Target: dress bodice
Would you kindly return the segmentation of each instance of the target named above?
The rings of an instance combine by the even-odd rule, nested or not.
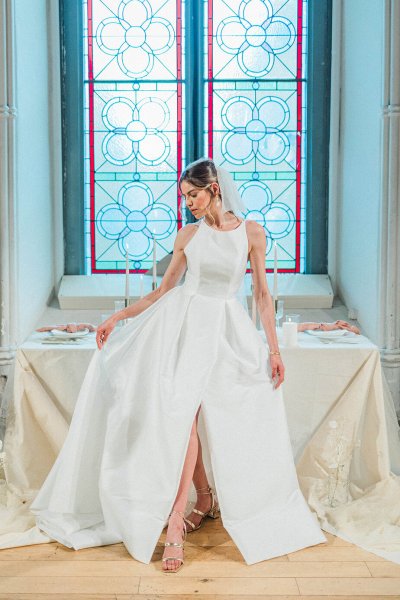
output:
[[[218,231],[207,224],[204,219],[197,224],[198,230],[188,242],[184,250],[187,260],[187,270],[183,287],[185,292],[191,294],[195,293],[203,295],[225,298],[232,298],[237,294],[241,286],[246,272],[248,256],[248,243],[245,220],[241,222],[239,226],[232,230],[224,231]]]

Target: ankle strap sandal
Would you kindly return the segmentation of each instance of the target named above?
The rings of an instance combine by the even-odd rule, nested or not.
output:
[[[220,514],[220,510],[218,502],[213,490],[210,486],[205,486],[207,487],[196,489],[197,494],[211,494],[212,500],[211,509],[207,512],[203,512],[195,508],[193,508],[191,512],[198,514],[202,517],[198,525],[197,526],[185,516],[184,520],[189,524],[191,528],[188,532],[189,533],[198,529],[202,526],[203,521],[207,516],[214,519],[218,518]],[[200,491],[205,490],[207,491]]]
[[[186,539],[187,531],[184,514],[184,512],[176,511],[171,511],[170,516],[173,514],[177,514],[181,515],[183,519],[184,533],[182,543],[172,542],[165,542],[164,547],[172,546],[184,548],[184,544]],[[163,569],[163,573],[175,573],[181,568],[184,563],[184,559],[182,558],[170,556],[165,556],[167,557],[162,558],[162,562],[169,560],[173,560],[180,561],[180,565],[175,569]]]

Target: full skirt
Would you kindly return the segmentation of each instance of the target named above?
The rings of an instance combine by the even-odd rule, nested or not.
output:
[[[50,537],[75,549],[123,542],[131,556],[144,563],[149,563],[176,498],[194,419],[200,405],[203,427],[199,428],[203,451],[210,460],[209,482],[214,484],[220,507],[222,522],[248,565],[327,541],[300,490],[292,452],[281,386],[274,390],[266,345],[237,297],[227,299],[186,292],[184,286],[176,286],[123,327],[113,331],[102,350],[95,350],[79,394],[66,440],[49,474],[30,507],[40,528]]]

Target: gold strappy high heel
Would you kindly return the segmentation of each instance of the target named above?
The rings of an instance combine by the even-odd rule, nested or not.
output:
[[[181,515],[183,519],[184,533],[182,543],[170,542],[165,542],[164,547],[172,546],[179,547],[184,547],[185,539],[186,541],[187,530],[185,521],[184,512],[175,511],[171,511],[170,516],[174,513]],[[182,563],[175,569],[162,569],[164,573],[177,573],[184,563],[184,559],[177,557],[166,557],[162,558],[162,562],[169,560],[176,560]]]
[[[188,530],[188,534],[189,533],[196,530],[200,528],[204,520],[207,516],[214,519],[218,518],[220,511],[219,505],[213,490],[210,486],[206,486],[208,487],[196,489],[196,492],[203,494],[211,494],[212,500],[212,504],[210,510],[206,513],[194,508],[190,511],[199,514],[202,518],[197,526],[185,516],[184,520],[190,525],[192,529]],[[205,491],[199,491],[201,490],[207,490]]]

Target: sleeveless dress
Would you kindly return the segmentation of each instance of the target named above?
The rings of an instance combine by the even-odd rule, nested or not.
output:
[[[187,270],[184,283],[173,288],[124,326],[113,330],[101,351],[96,348],[80,390],[66,439],[52,468],[30,507],[38,527],[51,538],[75,549],[123,542],[132,557],[144,563],[149,563],[176,498],[193,422],[200,404],[204,428],[199,436],[210,462],[209,482],[214,485],[220,506],[222,522],[248,565],[327,541],[299,488],[281,388],[273,388],[267,347],[238,297],[248,262],[248,240],[245,220],[234,230],[218,231],[202,220],[185,248]]]

